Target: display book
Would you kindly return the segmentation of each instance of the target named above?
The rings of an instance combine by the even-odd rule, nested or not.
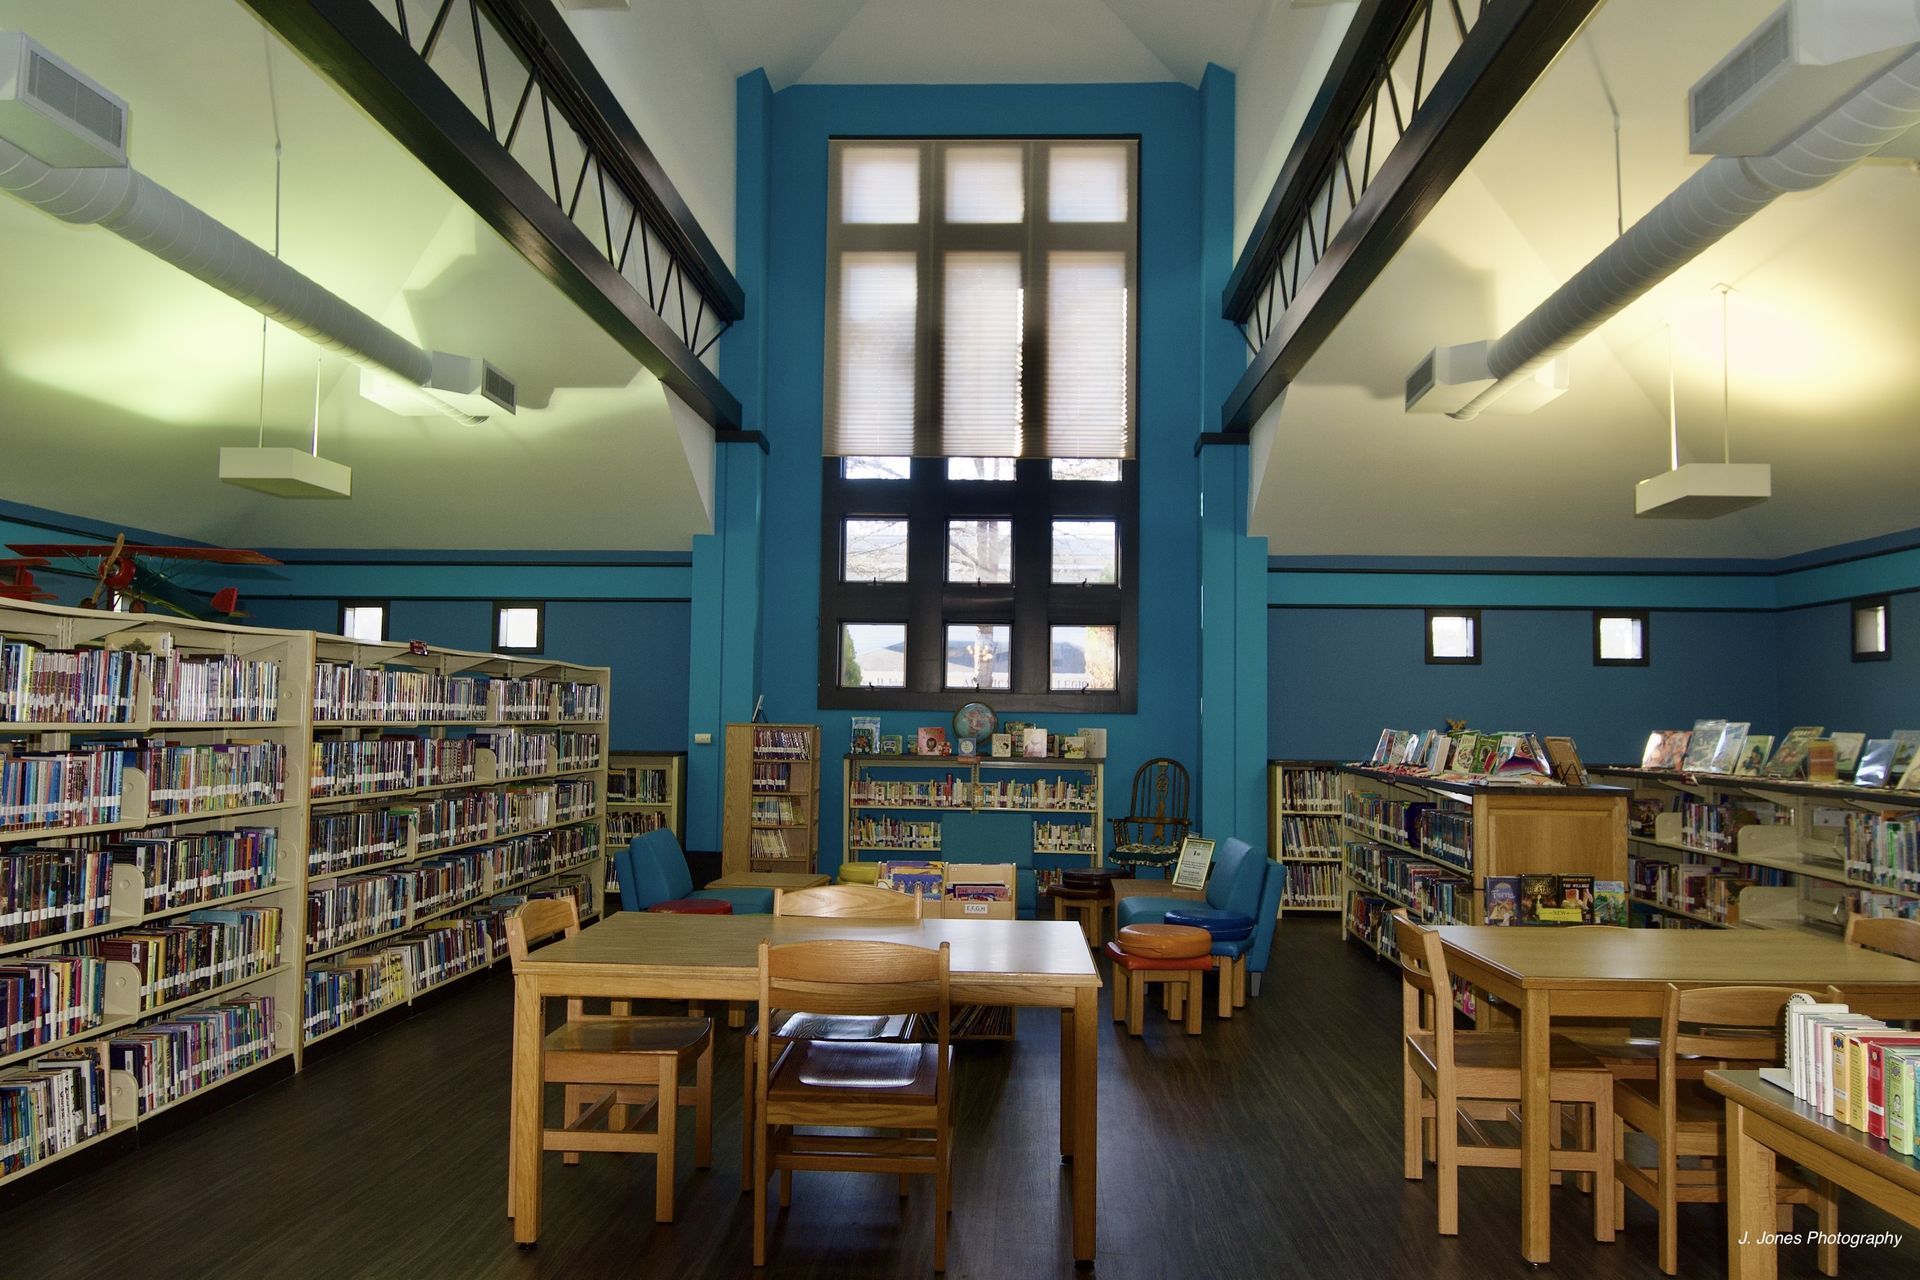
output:
[[[1343,908],[1341,803],[1337,762],[1317,760],[1274,760],[1269,762],[1270,845],[1283,868],[1281,912],[1341,912]]]
[[[327,696],[363,696],[338,680],[321,686],[314,633],[12,603],[0,606],[0,771],[6,775],[0,853],[0,1003],[47,1009],[46,1019],[27,1019],[0,1051],[0,1184],[11,1182],[239,1078],[299,1066],[306,1048],[296,1016],[305,995],[302,914],[311,861],[352,862],[340,840],[356,833],[389,864],[416,857],[412,829],[341,806],[326,811],[355,821],[309,823],[316,687]],[[456,699],[423,706],[404,688],[406,724],[540,719],[525,700],[533,686],[499,684],[490,710],[484,690],[461,688]],[[505,748],[506,770],[525,767],[527,753]],[[322,827],[332,845],[314,847],[311,826]],[[591,698],[604,705],[604,668]]]
[[[1824,726],[1795,726],[1779,737],[1752,734],[1750,722],[1709,719],[1696,721],[1691,729],[1655,730],[1649,734],[1640,761],[1641,769],[1699,775],[1751,777],[1830,784],[1844,782],[1863,788],[1920,791],[1920,729],[1893,730],[1886,737],[1868,738],[1863,732],[1828,732]]]
[[[750,722],[727,725],[722,843],[722,874],[770,871],[811,873],[816,870],[819,822],[820,726],[811,724]]]
[[[1822,1002],[1800,992],[1788,1000],[1783,1020],[1784,1067],[1761,1069],[1761,1077],[1819,1110],[1821,1114],[1885,1142],[1895,1152],[1909,1157],[1916,1155],[1916,1072],[1920,1070],[1920,1031],[1892,1027],[1883,1021],[1853,1012],[1845,1003]]]

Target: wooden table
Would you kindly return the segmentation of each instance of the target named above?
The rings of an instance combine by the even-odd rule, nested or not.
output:
[[[822,874],[790,872],[736,872],[721,877],[705,885],[706,889],[747,889],[800,890],[829,884],[829,877]]]
[[[1439,928],[1450,972],[1517,1009],[1522,1047],[1521,1152],[1522,1199],[1521,1253],[1529,1262],[1544,1263],[1550,1259],[1549,1150],[1553,1112],[1548,1100],[1549,1037],[1553,1016],[1624,1019],[1660,1016],[1666,986],[1776,985],[1822,992],[1828,985],[1920,994],[1920,963],[1843,945],[1837,938],[1790,930],[1564,930],[1545,927],[1447,926]]]
[[[1060,1152],[1072,1165],[1073,1250],[1076,1260],[1090,1264],[1094,1258],[1097,1155],[1097,1046],[1099,977],[1081,930],[1072,922],[940,919],[889,925],[762,915],[721,916],[621,913],[542,949],[516,967],[511,1102],[514,1240],[522,1245],[535,1243],[539,1231],[544,1000],[555,997],[690,1000],[756,1000],[758,992],[757,947],[762,938],[781,943],[827,939],[870,939],[928,947],[951,943],[951,993],[953,1001],[1061,1009]]]
[[[1902,1220],[1920,1227],[1920,1159],[1898,1155],[1884,1142],[1825,1116],[1789,1092],[1762,1081],[1757,1071],[1710,1071],[1705,1078],[1709,1087],[1726,1098],[1728,1142],[1728,1251],[1730,1280],[1773,1280],[1777,1273],[1778,1247],[1767,1235],[1777,1230],[1774,1196],[1777,1157],[1801,1164]]]

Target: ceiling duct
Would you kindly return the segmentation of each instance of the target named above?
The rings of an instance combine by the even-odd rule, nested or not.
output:
[[[401,380],[425,405],[469,422],[480,422],[497,407],[513,412],[513,383],[481,361],[422,349],[127,164],[123,147],[127,123],[127,105],[22,33],[0,31],[0,188],[54,217],[73,224],[101,226],[329,350]]]
[[[1920,0],[1790,0],[1786,26],[1777,11],[1697,85],[1690,96],[1697,136],[1747,139],[1785,130],[1780,120],[1793,119],[1787,141],[1766,155],[1717,154],[1503,336],[1487,345],[1485,386],[1450,414],[1460,420],[1474,417],[1783,194],[1817,188],[1920,127],[1920,4]],[[1851,74],[1834,75],[1829,49],[1851,66]],[[1838,102],[1830,95],[1836,83],[1847,86]],[[1737,127],[1741,117],[1756,122],[1750,129]],[[1815,98],[1815,87],[1828,89],[1828,96]],[[1742,69],[1728,81],[1728,67]]]

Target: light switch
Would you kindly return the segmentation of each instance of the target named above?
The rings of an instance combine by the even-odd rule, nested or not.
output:
[[[711,732],[696,732],[693,737],[694,745],[711,745],[713,740]]]

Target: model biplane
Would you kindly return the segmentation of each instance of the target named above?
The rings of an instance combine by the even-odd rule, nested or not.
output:
[[[192,619],[211,614],[234,618],[246,616],[239,608],[238,588],[229,585],[206,597],[185,587],[154,566],[154,562],[235,566],[273,566],[281,563],[256,551],[200,546],[171,546],[131,543],[121,534],[111,543],[69,544],[9,544],[21,559],[0,561],[0,575],[12,570],[12,589],[6,585],[9,579],[0,576],[0,597],[19,599],[51,599],[52,595],[39,589],[31,572],[57,559],[79,562],[78,569],[49,568],[51,572],[92,579],[92,592],[79,603],[82,608],[123,608],[131,612],[145,612],[154,606]]]

